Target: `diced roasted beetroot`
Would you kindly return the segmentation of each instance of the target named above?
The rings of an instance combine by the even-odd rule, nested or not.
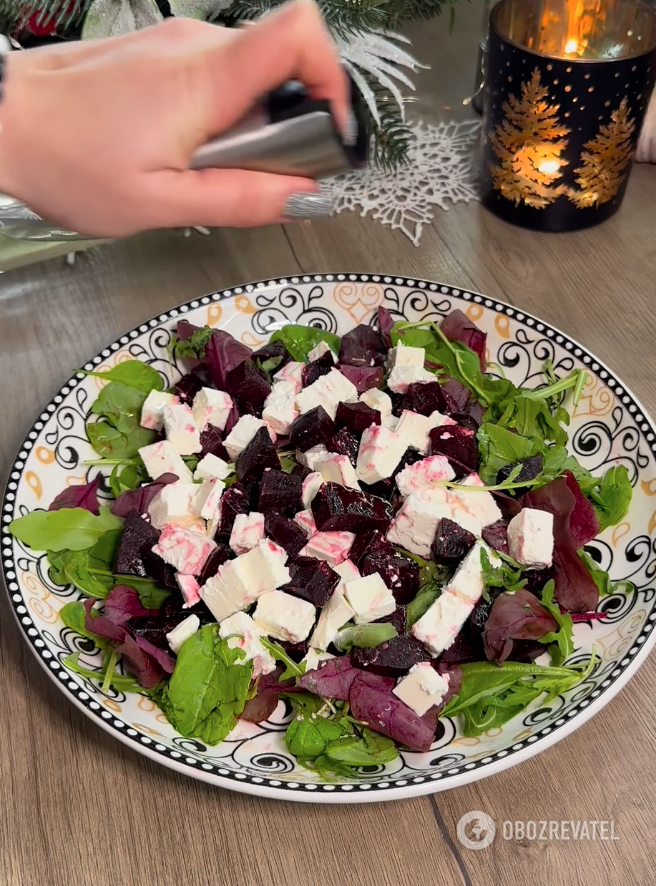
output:
[[[368,553],[378,549],[382,549],[389,552],[395,550],[391,544],[386,538],[384,533],[379,530],[373,529],[369,529],[358,532],[349,552],[349,558],[358,568],[363,557]]]
[[[396,491],[396,489],[393,478],[385,478],[373,484],[366,484],[362,482],[360,484],[363,491],[372,496],[383,499],[388,502],[391,501]]]
[[[388,393],[392,402],[392,414],[398,417],[400,417],[404,409],[405,395],[400,393],[396,393],[388,390]]]
[[[218,544],[214,551],[209,556],[200,574],[197,578],[199,584],[202,585],[210,578],[214,576],[218,571],[219,567],[230,559],[234,558],[235,554],[229,546],[224,544]]]
[[[384,379],[384,372],[382,366],[351,366],[347,364],[340,363],[337,368],[350,382],[356,386],[358,393],[362,393],[368,390],[376,388],[379,389],[383,387]]]
[[[475,630],[482,631],[489,616],[494,600],[503,592],[503,588],[495,587],[490,587],[487,589],[489,599],[481,598],[475,606],[470,616],[469,622]]]
[[[239,402],[257,414],[261,413],[265,401],[271,390],[271,384],[266,373],[260,369],[250,360],[245,360],[229,371],[226,376],[225,389],[231,396],[239,398]]]
[[[219,527],[216,536],[216,540],[228,543],[235,519],[237,514],[248,514],[250,510],[250,505],[249,496],[244,487],[236,483],[224,491],[220,501],[220,516]]]
[[[513,464],[502,467],[498,472],[496,479],[497,483],[502,483],[508,479],[512,471],[521,465],[521,470],[515,478],[513,482],[520,483],[535,479],[542,471],[543,465],[543,460],[540,454],[527,458]]]
[[[467,413],[449,413],[449,417],[458,424],[457,425],[463,428],[468,429],[476,433],[478,431],[479,425],[472,416]]]
[[[396,322],[390,311],[386,308],[382,306],[378,306],[377,311],[377,318],[378,326],[385,348],[391,348],[391,332]]]
[[[349,655],[345,655],[320,663],[319,667],[304,674],[299,681],[302,688],[324,698],[348,701],[351,686],[356,676],[361,672],[352,666]]]
[[[321,377],[329,373],[334,366],[334,359],[331,351],[327,351],[316,360],[308,364],[303,366],[302,373],[302,379],[303,387],[307,387],[315,382]]]
[[[336,421],[337,428],[344,428],[358,435],[373,424],[377,425],[381,425],[381,418],[380,411],[369,407],[365,402],[347,403],[342,402],[337,406]]]
[[[246,447],[237,457],[235,464],[235,472],[238,480],[245,484],[260,480],[266,468],[280,468],[280,461],[270,436],[268,428],[262,426],[256,433]]]
[[[392,692],[394,681],[376,674],[356,670],[348,696],[353,717],[367,723],[371,729],[382,733],[414,750],[425,752],[429,750],[434,738],[437,721],[435,715],[429,711],[424,717],[420,717],[396,696]]]
[[[300,464],[296,464],[291,474],[294,476],[300,477],[301,481],[307,477],[312,471],[308,466]]]
[[[476,541],[474,534],[464,528],[457,523],[447,518],[442,518],[438,523],[435,537],[432,548],[434,557],[437,562],[460,561],[472,549]]]
[[[184,610],[173,615],[143,616],[130,619],[125,626],[136,636],[140,636],[160,649],[170,651],[166,635],[172,631],[176,626],[188,616],[188,611]]]
[[[199,458],[203,458],[206,454],[211,454],[229,463],[231,460],[224,446],[222,433],[217,427],[208,424],[204,430],[200,433],[200,441],[202,449]]]
[[[397,606],[393,613],[376,620],[374,623],[387,623],[392,624],[400,636],[405,634],[407,630],[407,614],[405,606]]]
[[[430,430],[430,455],[443,455],[449,459],[456,476],[461,477],[476,471],[479,463],[479,455],[475,432],[456,426],[442,426]]]
[[[202,600],[190,607],[185,608],[183,598],[179,595],[171,594],[164,602],[160,610],[160,615],[167,618],[181,614],[183,619],[192,614],[198,615],[201,625],[216,623],[216,618]]]
[[[347,531],[355,533],[365,529],[378,529],[382,532],[386,532],[392,520],[392,510],[388,502],[366,493],[344,487],[336,483],[329,482],[322,485],[311,504],[312,511],[319,531]]]
[[[482,533],[482,538],[489,546],[495,550],[505,554],[509,553],[508,539],[507,537],[508,523],[504,520],[500,520],[483,528]]]
[[[175,569],[160,557],[152,552],[151,547],[149,543],[143,546],[141,551],[143,560],[147,575],[159,585],[164,588],[179,591],[179,586],[175,577]]]
[[[321,405],[300,415],[293,421],[290,431],[290,446],[303,452],[315,446],[326,442],[334,435],[336,428],[334,421]]]
[[[196,395],[202,388],[203,384],[199,376],[190,373],[185,375],[175,384],[173,389],[175,393],[180,399],[182,403],[188,404],[192,403]]]
[[[558,624],[553,616],[526,588],[512,593],[504,592],[498,596],[485,623],[483,638],[486,656],[489,660],[504,661],[512,652],[514,640],[538,640],[550,632],[558,630]]]
[[[411,383],[408,387],[403,400],[403,409],[412,411],[425,416],[429,416],[435,411],[445,413],[448,407],[441,385],[436,380],[435,382],[419,383]]]
[[[525,588],[535,595],[540,599],[541,593],[548,581],[555,579],[557,571],[556,565],[551,566],[543,569],[528,569],[522,573],[522,578],[526,580]]]
[[[276,514],[291,518],[299,511],[303,509],[302,494],[302,478],[294,474],[290,474],[274,468],[266,468],[263,474],[259,492],[257,511],[265,515]]]
[[[442,390],[446,403],[446,410],[449,414],[466,411],[471,397],[470,391],[460,382],[450,377],[442,386]]]
[[[271,371],[275,373],[281,369],[291,358],[284,344],[280,341],[275,341],[264,345],[260,348],[252,353],[251,358],[254,362],[264,363],[265,361],[279,358],[279,361]]]
[[[413,448],[408,448],[402,457],[399,463],[395,469],[393,475],[394,478],[403,470],[407,467],[423,459],[423,455]]]
[[[448,690],[441,700],[438,710],[440,710],[456,695],[460,692],[463,674],[460,665],[456,664],[449,664],[440,660],[432,662],[434,668],[440,675],[449,677]]]
[[[357,437],[345,428],[341,428],[326,444],[328,451],[345,455],[347,455],[353,466],[356,466],[359,447],[359,443]]]
[[[386,355],[386,349],[381,334],[372,327],[360,324],[342,337],[339,355],[339,363],[355,366],[369,367],[382,365]]]
[[[294,520],[284,516],[280,513],[269,513],[265,518],[265,532],[267,536],[286,551],[290,558],[295,557],[307,543],[307,537],[305,533],[298,524]]]
[[[461,342],[475,352],[479,357],[481,372],[486,370],[486,343],[487,335],[481,330],[460,310],[456,309],[446,316],[440,325],[441,330],[450,342]]]
[[[297,643],[293,643],[288,641],[278,641],[283,648],[292,660],[298,663],[302,660],[307,653],[309,645],[308,639]]]
[[[320,561],[311,557],[297,557],[295,561],[289,564],[290,576],[290,583],[284,586],[283,590],[310,602],[317,607],[323,607],[329,600],[340,579],[339,575],[324,561]]]
[[[487,408],[483,406],[473,398],[468,403],[466,411],[476,422],[479,427],[482,423]]]
[[[398,604],[407,604],[417,595],[419,588],[419,567],[417,562],[394,550],[388,551],[379,549],[366,554],[362,559],[360,568],[363,575],[367,575],[375,573],[379,574],[387,586],[392,592]]]
[[[452,644],[441,654],[440,661],[446,665],[462,664],[485,660],[481,629],[473,626],[468,618]]]
[[[135,511],[128,513],[126,518],[123,531],[117,552],[115,567],[116,573],[122,575],[132,575],[140,577],[147,577],[147,572],[143,561],[142,548],[148,545],[152,548],[157,542],[159,538],[159,532]]]
[[[397,678],[406,674],[417,663],[430,661],[431,657],[421,642],[411,636],[400,635],[391,639],[374,648],[365,648],[353,647],[351,654],[351,661],[354,666],[383,676]]]

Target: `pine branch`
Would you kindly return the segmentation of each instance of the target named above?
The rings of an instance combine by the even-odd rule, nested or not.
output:
[[[387,6],[388,18],[386,25],[389,29],[398,28],[402,23],[417,20],[429,20],[440,15],[446,5],[451,7],[451,20],[453,25],[453,17],[455,0],[388,0]]]
[[[378,167],[385,171],[392,171],[408,162],[407,156],[411,141],[412,135],[408,126],[403,120],[399,106],[386,90],[375,78],[365,75],[368,83],[375,95],[380,117],[379,127],[367,109],[372,135],[372,162]]]
[[[36,13],[38,23],[43,25],[53,21],[57,27],[66,29],[79,22],[91,4],[91,0],[73,0],[69,3],[61,0],[0,0],[0,17],[4,18],[13,26],[22,22],[27,18]]]
[[[318,0],[318,4],[329,27],[334,34],[344,36],[357,32],[368,32],[388,26],[389,16],[387,10],[391,0],[339,0]],[[251,20],[259,17],[280,4],[283,0],[236,0],[221,17],[235,23],[240,20]]]

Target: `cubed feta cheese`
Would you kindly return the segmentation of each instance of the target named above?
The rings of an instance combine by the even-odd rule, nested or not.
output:
[[[210,453],[208,453],[199,461],[194,474],[194,481],[209,479],[225,480],[232,472],[229,464],[222,459]]]
[[[250,414],[247,414],[240,417],[235,425],[225,439],[224,445],[233,463],[239,454],[246,448],[260,428],[269,426],[265,421]],[[276,432],[269,428],[270,437],[274,443],[276,440]]]
[[[236,663],[243,665],[249,661],[253,661],[253,677],[272,672],[276,666],[275,660],[260,642],[263,633],[250,616],[243,612],[237,612],[220,623],[219,634],[222,639],[228,638],[228,647],[233,648],[241,648],[245,654],[244,658],[237,659]]]
[[[373,425],[363,431],[356,466],[356,474],[359,480],[369,485],[391,476],[398,465],[407,448],[406,440],[400,434],[378,425]]]
[[[201,451],[202,447],[200,441],[200,431],[196,423],[191,409],[187,404],[164,405],[162,412],[164,427],[167,439],[179,455],[191,455]]]
[[[337,404],[331,401],[324,391],[315,386],[316,382],[299,391],[295,398],[295,406],[299,413],[303,414],[320,406],[327,412],[334,421],[336,414]]]
[[[315,463],[315,467],[322,477],[324,482],[333,482],[352,489],[360,490],[360,486],[358,480],[355,470],[348,456],[346,455],[328,452],[328,454],[318,459]]]
[[[163,410],[164,406],[171,406],[179,403],[179,397],[173,394],[162,391],[152,390],[148,395],[142,406],[141,419],[140,425],[145,428],[160,431],[163,426]]]
[[[387,535],[389,541],[402,547],[426,559],[431,559],[431,550],[439,520],[445,517],[452,520],[452,510],[448,502],[446,490],[440,487],[435,487],[424,492],[410,494],[405,500],[401,508],[395,516]]]
[[[447,458],[441,455],[434,455],[421,460],[404,468],[396,477],[396,483],[401,495],[407,496],[417,492],[422,492],[437,486],[444,481],[453,481],[455,474]]]
[[[291,361],[273,375],[274,382],[288,381],[292,383],[294,387],[294,393],[298,393],[302,388],[303,384],[302,379],[303,368],[305,364],[301,362]]]
[[[404,410],[394,430],[406,439],[408,447],[416,449],[424,455],[428,451],[430,430],[442,424],[445,417],[438,412],[434,412],[429,416],[424,416],[409,410]]]
[[[425,645],[432,655],[436,656],[451,646],[460,630],[473,609],[473,604],[466,602],[456,595],[448,591],[444,591],[425,613],[411,628],[412,635]]]
[[[316,524],[312,510],[306,509],[299,512],[295,515],[294,520],[303,530],[309,539],[317,533]]]
[[[391,414],[384,418],[381,422],[382,426],[390,430],[394,431],[398,425],[399,421],[399,417]]]
[[[367,405],[371,408],[379,411],[381,416],[381,422],[392,413],[392,401],[388,394],[376,388],[372,388],[364,392],[360,395],[359,400]]]
[[[553,515],[545,511],[529,508],[523,508],[510,522],[508,528],[508,541],[510,555],[520,563],[533,568],[545,568],[552,565],[554,540],[553,535]]]
[[[263,593],[282,586],[290,581],[289,569],[285,566],[287,555],[283,548],[268,540],[264,540],[248,552],[226,562],[219,568],[217,575],[207,581],[200,591],[201,597],[219,622],[240,610],[248,607]]]
[[[345,582],[344,593],[355,614],[354,621],[358,624],[363,624],[375,621],[395,611],[396,607],[396,602],[392,593],[378,573],[375,573]]]
[[[346,582],[351,581],[360,577],[360,572],[353,562],[349,558],[341,563],[331,567],[340,577],[340,582],[338,587],[342,587]]]
[[[302,660],[301,664],[305,664],[305,674],[309,671],[316,670],[322,662],[336,657],[329,653],[318,650],[312,647],[309,647],[307,654]]]
[[[306,639],[314,625],[316,614],[315,607],[309,602],[279,590],[275,590],[264,593],[259,597],[253,618],[260,629],[268,635],[280,640],[294,643],[298,643]]]
[[[222,480],[208,479],[204,479],[192,502],[192,508],[195,513],[207,520],[211,520],[216,518],[225,485]]]
[[[416,366],[423,367],[425,360],[425,349],[421,348],[404,346],[400,341],[395,347],[390,349],[388,353],[388,357],[389,363],[392,368],[402,366]]]
[[[330,353],[333,358],[333,364],[335,361],[335,354],[325,341],[321,341],[313,348],[308,352],[308,361],[313,362],[317,360],[325,354]]]
[[[479,537],[483,528],[488,525],[502,519],[502,514],[492,494],[486,491],[461,491],[455,488],[450,490],[450,498],[453,508],[454,520]],[[483,487],[484,483],[477,474],[473,472],[459,484],[464,487]]]
[[[436,381],[436,376],[421,366],[404,364],[393,367],[388,380],[388,387],[395,393],[406,393],[409,385],[413,383],[423,383]]]
[[[194,419],[201,432],[208,424],[224,431],[233,403],[231,396],[226,392],[204,387],[195,396],[192,409]]]
[[[151,479],[155,480],[167,472],[177,475],[180,481],[192,483],[192,473],[169,441],[165,440],[148,445],[138,450],[147,472]]]
[[[316,461],[322,457],[328,454],[328,450],[324,444],[319,444],[303,452],[296,450],[296,459],[298,463],[307,467],[312,471],[314,471]]]
[[[189,608],[200,602],[200,596],[199,592],[200,586],[198,582],[194,576],[180,573],[176,573],[176,579],[184,600],[183,608]]]
[[[180,573],[194,575],[200,574],[209,556],[217,547],[216,543],[206,536],[179,526],[169,525],[164,527],[157,543],[152,549],[154,553],[160,556],[164,561],[172,566]]]
[[[333,592],[331,597],[320,613],[317,625],[310,639],[310,645],[315,648],[324,650],[338,638],[340,628],[352,619],[355,613],[345,597],[343,591],[343,586],[338,586]]]
[[[481,551],[485,550],[492,565],[499,560],[498,555],[483,542],[477,542],[462,561],[445,589],[457,595],[467,602],[473,604],[477,603],[483,593],[484,587],[481,560]]]
[[[291,386],[289,382],[282,382],[273,386],[271,394],[267,397],[262,414],[263,419],[277,434],[288,435],[293,422],[299,414],[295,399],[295,394],[281,394],[275,390],[280,385]]]
[[[186,525],[197,520],[197,516],[194,512],[192,506],[193,501],[199,490],[198,486],[191,482],[178,482],[164,485],[150,503],[148,511],[152,525],[159,529],[163,529],[167,524]]]
[[[318,532],[313,535],[305,546],[300,552],[298,556],[311,557],[325,561],[332,567],[345,561],[348,557],[349,552],[355,538],[355,534],[347,531],[337,531],[335,532]]]
[[[181,622],[170,632],[166,634],[167,641],[171,649],[177,654],[184,643],[188,639],[196,633],[200,626],[200,621],[197,615],[191,614]]]
[[[303,479],[302,486],[302,500],[305,508],[310,508],[311,503],[319,490],[323,483],[323,475],[317,470],[309,474]],[[313,459],[317,464],[321,463],[321,460],[328,457],[329,453],[327,452]]]
[[[264,514],[256,512],[252,512],[248,514],[237,514],[232,529],[229,542],[230,547],[238,554],[243,554],[255,547],[261,541],[265,538],[264,521]]]
[[[296,397],[296,403],[300,412],[304,413],[320,405],[324,408],[334,420],[338,403],[343,402],[353,402],[357,400],[357,387],[351,382],[338,370],[333,368],[330,372],[322,376],[312,384],[302,390]]]
[[[426,662],[414,665],[406,676],[399,680],[396,686],[392,691],[399,698],[419,716],[423,716],[430,708],[440,703],[448,690],[449,682],[449,675],[441,675],[436,672],[430,663]]]

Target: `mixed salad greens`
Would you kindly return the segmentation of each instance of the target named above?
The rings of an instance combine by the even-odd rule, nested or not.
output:
[[[402,748],[428,751],[440,716],[459,716],[464,734],[471,737],[504,724],[536,699],[550,700],[587,677],[596,658],[571,665],[574,621],[595,619],[600,596],[632,589],[628,583],[615,584],[584,549],[600,532],[623,519],[631,499],[631,484],[623,465],[595,477],[567,452],[568,403],[577,403],[586,380],[583,370],[558,379],[547,362],[542,386],[519,388],[486,360],[486,335],[457,310],[440,322],[398,322],[382,307],[373,326],[360,325],[341,338],[320,328],[289,325],[273,333],[268,344],[254,351],[224,331],[180,322],[170,349],[189,371],[169,390],[158,371],[136,360],[93,374],[106,382],[91,408],[86,433],[98,459],[87,462],[89,483],[65,488],[46,510],[36,510],[12,522],[10,532],[33,551],[46,552],[51,580],[81,593],[61,609],[62,621],[104,654],[100,670],[86,664],[79,651],[62,659],[68,668],[110,693],[141,692],[154,699],[179,734],[214,745],[226,738],[240,719],[261,723],[284,699],[294,713],[284,737],[288,751],[323,778],[352,777],[356,767],[390,763]]]

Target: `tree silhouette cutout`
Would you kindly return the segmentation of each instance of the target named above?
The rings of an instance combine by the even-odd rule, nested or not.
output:
[[[560,157],[567,146],[570,130],[561,124],[558,118],[559,105],[551,105],[547,102],[548,88],[540,84],[540,71],[536,67],[529,82],[521,84],[521,98],[511,95],[501,108],[506,118],[488,135],[495,154],[500,162],[489,164],[494,186],[505,197],[517,205],[522,202],[534,208],[544,208],[567,192],[566,186],[557,183],[561,177],[560,169],[569,162]]]
[[[626,177],[627,169],[632,161],[635,148],[633,138],[635,130],[635,121],[629,117],[630,111],[625,96],[617,110],[611,113],[611,123],[601,126],[595,139],[585,143],[581,156],[582,166],[574,170],[579,190],[571,189],[568,194],[570,200],[579,208],[597,207],[615,197]]]

